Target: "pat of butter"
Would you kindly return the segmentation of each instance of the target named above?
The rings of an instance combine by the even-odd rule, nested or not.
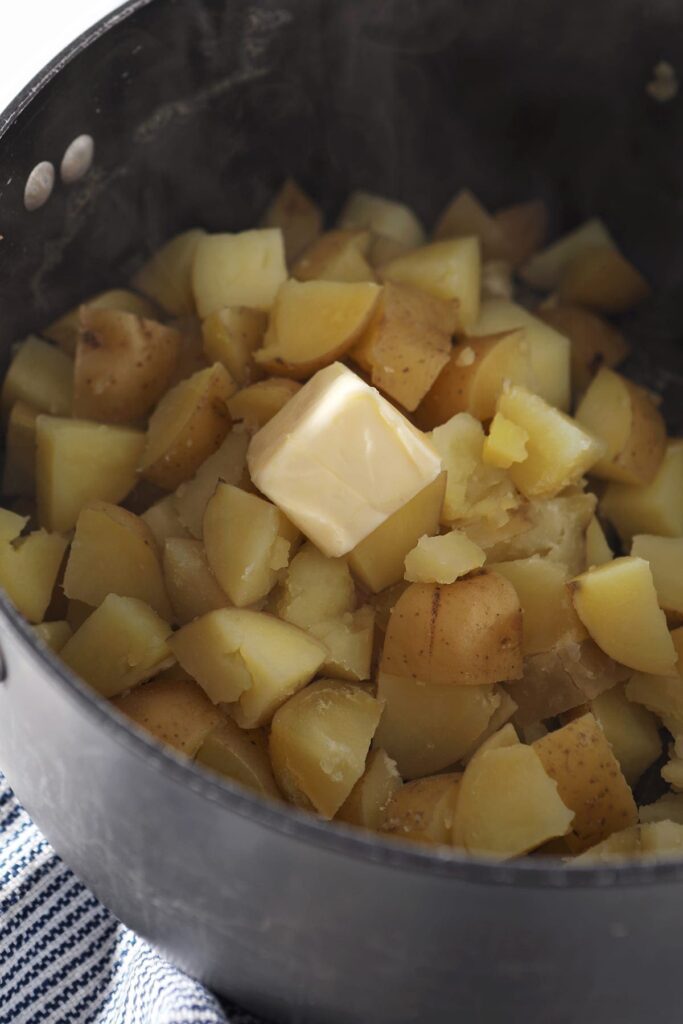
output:
[[[347,553],[440,474],[442,468],[440,458],[428,439],[374,389],[341,364],[336,363],[318,372],[252,439],[246,457],[253,482],[325,555],[337,557]]]

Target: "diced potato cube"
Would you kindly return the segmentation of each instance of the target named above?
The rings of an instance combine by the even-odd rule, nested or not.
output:
[[[586,544],[586,568],[602,565],[612,560],[614,556],[614,554],[609,545],[600,522],[596,516],[593,516],[590,521],[586,530],[585,538]]]
[[[204,514],[209,501],[221,481],[235,486],[243,483],[246,478],[246,454],[248,443],[247,434],[233,430],[225,438],[218,450],[203,461],[192,478],[180,484],[171,499],[180,521],[195,538],[202,538]]]
[[[448,584],[482,566],[487,558],[485,552],[461,531],[455,529],[449,533],[434,537],[421,537],[416,546],[405,557],[405,579],[412,582]]]
[[[68,531],[74,527],[81,509],[94,499],[115,503],[122,501],[132,491],[137,479],[137,468],[144,446],[144,433],[128,428],[40,415],[36,422],[37,461],[36,474],[38,514],[41,524],[49,530]]]
[[[169,644],[171,629],[150,607],[138,599],[110,594],[97,609],[92,612],[65,645],[59,654],[66,664],[105,697],[117,696],[156,674],[174,661]]]
[[[483,259],[495,258],[507,259],[510,253],[506,234],[503,227],[485,208],[477,198],[468,188],[460,190],[442,212],[435,225],[433,235],[434,239],[439,239],[468,236],[477,236],[480,240]]]
[[[305,251],[296,262],[292,270],[292,277],[303,282],[316,280],[351,283],[360,282],[372,282],[376,280],[375,274],[367,258],[371,240],[371,236],[368,230],[335,230],[326,232]]]
[[[394,838],[433,845],[450,845],[462,774],[458,773],[448,773],[412,781],[404,784],[393,794],[382,817],[380,831]]]
[[[443,472],[353,549],[348,556],[348,565],[361,582],[374,593],[378,593],[393,585],[403,578],[405,557],[423,536],[430,536],[438,532],[446,484],[446,473]]]
[[[21,516],[14,512],[8,509],[0,508],[0,542],[4,542],[16,540],[23,531],[29,520],[29,516]]]
[[[158,551],[151,531],[141,518],[118,506],[103,502],[95,502],[80,511],[66,567],[63,586],[66,596],[93,606],[99,605],[108,594],[137,598],[153,608],[161,618],[171,621],[172,613],[165,587]]]
[[[512,745],[513,742],[519,742],[516,729],[509,720],[513,717],[518,709],[514,700],[505,689],[499,688],[498,694],[500,698],[500,702],[493,714],[486,729],[463,755],[461,759],[464,764],[468,763],[472,757],[477,755],[480,750],[489,748],[489,740],[493,741],[493,746]]]
[[[603,444],[571,418],[519,386],[515,386],[500,396],[497,410],[528,433],[527,457],[523,462],[513,464],[509,471],[514,484],[525,496],[551,498],[567,487],[577,483],[585,473],[589,471],[602,456],[604,449]]]
[[[667,793],[651,804],[639,807],[639,819],[642,824],[647,824],[659,822],[672,822],[683,826],[683,794]]]
[[[631,555],[641,558],[649,563],[660,607],[669,615],[679,619],[683,612],[683,538],[674,538],[640,534],[634,537],[631,549]]]
[[[149,507],[140,517],[150,530],[160,553],[162,553],[167,540],[173,538],[188,538],[192,536],[180,519],[175,505],[174,496],[167,495]]]
[[[589,570],[573,580],[570,587],[576,612],[591,636],[602,650],[615,660],[637,671],[665,676],[674,674],[677,655],[666,624],[666,617],[659,607],[651,570],[647,562],[640,558],[623,557]]]
[[[437,241],[396,257],[381,268],[381,279],[414,286],[438,298],[458,301],[458,329],[467,331],[476,324],[479,313],[481,268],[481,255],[479,241],[475,236]]]
[[[515,463],[523,462],[527,457],[527,445],[529,438],[527,431],[498,412],[494,417],[489,428],[489,433],[484,442],[482,458],[485,463],[502,469],[508,469]]]
[[[533,287],[541,290],[550,291],[558,287],[566,269],[575,258],[596,248],[610,247],[614,248],[614,242],[602,221],[595,219],[591,219],[565,235],[545,249],[533,256],[520,271],[520,275],[524,281]]]
[[[531,200],[512,205],[496,212],[495,218],[506,234],[508,253],[507,257],[515,268],[527,262],[540,248],[546,238],[548,225],[548,211],[545,203],[541,200]]]
[[[559,295],[562,302],[574,303],[609,314],[624,313],[649,297],[652,289],[640,272],[613,246],[608,245],[590,249],[575,256],[564,268],[559,285]]]
[[[298,382],[285,378],[276,377],[258,381],[240,390],[228,400],[228,408],[235,423],[241,421],[248,430],[257,431],[273,418],[302,387]]]
[[[683,826],[670,821],[660,821],[641,825],[636,825],[612,836],[581,854],[575,861],[582,864],[600,863],[633,858],[643,859],[672,857],[683,850]]]
[[[235,390],[234,382],[223,366],[217,363],[210,367],[199,371],[167,392],[150,418],[145,447],[140,466],[143,476],[163,489],[172,490],[195,474],[201,464],[220,447],[231,426],[231,417],[226,403]]]
[[[60,621],[44,622],[35,626],[35,631],[39,638],[52,650],[56,653],[60,652],[72,635],[72,630],[68,622],[61,620]]]
[[[129,718],[162,742],[193,758],[211,732],[225,719],[194,681],[180,675],[176,678],[158,678],[137,687],[129,693],[114,699],[113,704]]]
[[[669,442],[662,462],[654,479],[647,486],[634,486],[618,483],[610,483],[606,489],[601,500],[601,511],[614,525],[623,541],[629,542],[634,534],[646,533],[670,537],[683,537],[683,439]]]
[[[326,620],[337,618],[354,610],[356,603],[355,587],[345,559],[327,558],[311,544],[307,543],[294,557],[285,574],[280,595],[277,602],[277,612],[280,617],[304,629]]]
[[[63,535],[39,530],[12,542],[6,540],[0,541],[0,584],[20,613],[33,623],[41,622],[50,603],[68,541]]]
[[[154,253],[147,263],[142,266],[133,279],[134,287],[157,302],[162,309],[174,316],[181,316],[193,313],[195,309],[194,298],[192,290],[192,268],[197,247],[205,232],[201,229],[190,229],[172,238]]]
[[[195,251],[192,274],[192,286],[196,307],[201,319],[224,307],[243,306],[267,312],[271,309],[278,290],[287,277],[282,230],[275,228],[265,228],[233,234],[228,233],[207,235],[200,238]]]
[[[35,336],[29,336],[17,348],[4,377],[0,402],[5,416],[17,401],[21,401],[38,411],[60,416],[68,416],[72,413],[74,364],[72,359],[57,348]]]
[[[683,679],[677,674],[666,677],[635,673],[626,685],[625,693],[628,700],[642,705],[659,717],[674,734],[683,733]]]
[[[384,643],[381,665],[382,673],[444,686],[479,686],[522,677],[522,613],[515,589],[502,575],[486,573],[446,585],[414,583],[401,595],[392,612]]]
[[[207,614],[187,625],[173,635],[170,644],[181,665],[202,687],[213,702],[233,705],[228,709],[239,726],[252,729],[267,723],[277,708],[299,689],[309,682],[327,656],[325,647],[299,628],[267,614],[244,609],[224,608]]]
[[[174,613],[174,621],[183,625],[211,611],[230,605],[229,598],[221,588],[212,571],[207,560],[203,544],[197,540],[189,538],[169,538],[166,542],[163,551],[163,569],[166,588]]]
[[[389,674],[381,671],[378,678],[377,693],[379,699],[385,702],[385,708],[375,738],[375,745],[384,749],[394,759],[403,778],[411,779],[439,772],[460,760],[473,746],[485,731],[500,702],[500,697],[494,686],[453,686],[435,685],[422,681]]]
[[[573,607],[567,584],[570,578],[567,568],[561,563],[535,555],[530,558],[498,563],[489,563],[488,568],[506,578],[514,587],[523,611],[523,648],[526,656],[550,650],[567,641],[581,641],[586,633]]]
[[[411,209],[402,203],[362,191],[355,191],[349,197],[339,216],[338,223],[339,227],[345,229],[370,229],[373,233],[392,239],[409,247],[415,247],[423,244],[425,240],[425,232],[418,219]]]
[[[327,281],[313,281],[301,282],[291,279],[282,285],[275,299],[263,345],[255,354],[256,363],[271,373],[299,378],[307,378],[316,370],[333,362],[347,352],[358,339],[370,321],[381,295],[381,288],[373,282],[346,283]]]
[[[482,299],[503,299],[507,301],[512,301],[514,297],[514,287],[512,266],[507,260],[489,260],[482,263],[481,279]]]
[[[271,726],[269,747],[273,771],[280,787],[293,803],[313,809],[324,818],[332,818],[343,804],[364,772],[368,750],[382,713],[382,703],[360,686],[336,680],[320,680],[297,693],[275,712]]]
[[[623,686],[615,686],[590,701],[590,709],[603,731],[621,768],[622,773],[630,786],[634,786],[643,773],[658,759],[661,753],[661,741],[655,716],[643,707],[628,700],[625,694]]]
[[[35,491],[36,435],[36,422],[38,411],[21,400],[14,403],[9,414],[5,437],[5,455],[2,482],[2,492],[6,495],[32,497]]]
[[[374,638],[375,611],[369,606],[365,606],[352,613],[348,612],[336,619],[328,619],[315,623],[309,627],[309,632],[324,644],[328,651],[326,659],[321,667],[322,672],[341,679],[361,682],[370,680]]]
[[[571,573],[577,573],[585,569],[586,551],[586,530],[596,508],[596,498],[592,494],[575,491],[547,500],[533,500],[520,509],[518,527],[508,536],[494,537],[487,550],[489,563],[515,560],[538,554],[550,560],[563,563]]]
[[[371,830],[379,829],[386,809],[391,799],[401,785],[401,779],[395,763],[384,750],[378,749],[369,754],[364,772],[337,813],[336,820],[350,823]]]
[[[485,437],[481,424],[467,413],[459,413],[446,423],[434,429],[429,437],[440,455],[447,471],[447,480],[441,516],[443,522],[447,524],[462,519],[478,517],[477,499],[491,486],[506,479],[501,471],[483,465],[482,456]],[[499,513],[507,508],[499,499],[496,503]],[[512,505],[517,503],[513,498]]]
[[[229,484],[219,483],[213,496],[207,504],[203,522],[203,536],[207,560],[219,584],[235,606],[242,607],[255,603],[267,595],[276,583],[279,571],[288,565],[292,540],[297,536],[278,508],[263,499]]]
[[[74,356],[81,323],[81,311],[84,305],[89,309],[113,309],[131,313],[140,317],[154,319],[158,313],[156,306],[146,298],[132,291],[125,289],[112,289],[98,294],[87,299],[84,304],[75,307],[40,332],[43,336],[55,342],[64,353]]]
[[[261,730],[250,730],[240,729],[231,719],[222,719],[219,725],[210,732],[203,742],[196,755],[196,761],[206,767],[241,784],[265,797],[281,801],[281,795],[272,772],[265,733]]]
[[[209,363],[220,362],[227,369],[233,379],[241,386],[248,384],[257,373],[253,360],[253,354],[262,343],[267,324],[267,317],[263,312],[243,307],[230,307],[217,310],[202,322],[203,351]]]
[[[301,253],[311,245],[320,234],[323,226],[323,217],[322,210],[301,188],[293,179],[289,178],[281,186],[262,218],[261,225],[267,228],[279,228],[282,232],[287,263],[291,266]]]
[[[455,810],[453,833],[454,845],[492,857],[503,859],[519,856],[534,849],[550,839],[566,835],[571,825],[573,813],[562,800],[555,782],[550,778],[533,748],[519,744],[488,749],[470,760],[462,778]]]
[[[622,333],[606,320],[591,312],[578,306],[568,305],[559,305],[552,307],[539,307],[534,314],[550,325],[561,334],[568,338],[571,344],[571,372],[572,390],[574,397],[582,395],[595,375],[602,366],[613,368],[619,365],[627,356],[629,347]]]

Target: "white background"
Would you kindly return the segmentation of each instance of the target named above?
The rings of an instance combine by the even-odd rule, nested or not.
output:
[[[121,0],[0,0],[0,111],[6,107],[20,90],[45,64],[74,38],[102,17],[120,5]]]

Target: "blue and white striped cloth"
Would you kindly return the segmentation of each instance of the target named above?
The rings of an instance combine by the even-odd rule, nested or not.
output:
[[[0,773],[0,1024],[256,1024],[253,1017],[231,1006],[221,1007],[216,999],[200,985],[170,965],[145,942],[117,921],[59,859],[20,805]]]

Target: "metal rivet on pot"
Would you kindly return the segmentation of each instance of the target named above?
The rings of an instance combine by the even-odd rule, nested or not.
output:
[[[66,184],[75,183],[87,173],[92,164],[94,156],[94,141],[91,135],[83,134],[74,139],[65,150],[60,167],[60,174],[62,181]]]
[[[55,169],[53,164],[47,160],[37,164],[30,173],[27,179],[24,191],[24,205],[26,210],[31,212],[36,210],[46,203],[52,192],[55,181]]]

